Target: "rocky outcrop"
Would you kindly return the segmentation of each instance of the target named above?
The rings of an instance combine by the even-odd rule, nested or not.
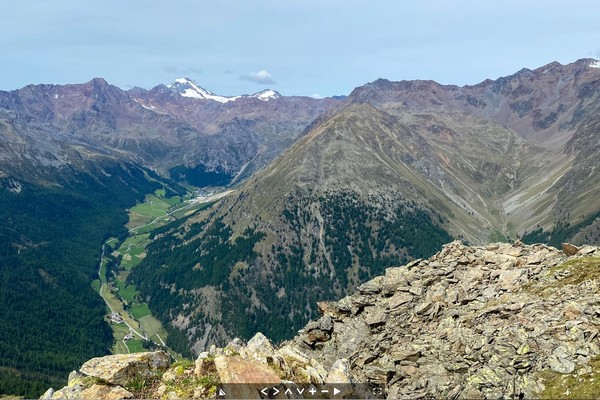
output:
[[[170,366],[170,356],[164,352],[156,352],[154,353],[141,353],[117,355],[95,358],[90,360],[83,364],[80,370],[82,374],[100,379],[114,385],[125,385],[135,379],[142,379],[153,376],[158,371],[164,371]]]
[[[564,246],[564,252],[544,245],[526,246],[519,242],[512,244],[500,243],[479,247],[468,247],[454,241],[429,260],[417,260],[401,267],[387,269],[385,274],[360,286],[355,294],[336,302],[319,303],[322,317],[306,325],[296,338],[277,347],[259,333],[246,344],[237,339],[224,348],[213,347],[199,356],[195,363],[175,364],[153,382],[146,398],[201,398],[215,396],[216,384],[244,382],[271,383],[287,382],[321,384],[345,384],[340,396],[356,397],[348,388],[359,384],[383,387],[386,398],[474,398],[594,398],[600,389],[600,296],[600,250],[595,247]],[[58,392],[47,394],[45,398],[85,398],[73,394],[73,387],[83,379],[106,376],[94,369],[109,362],[95,361],[69,379],[69,386]],[[117,380],[108,380],[87,385],[103,398],[127,398],[128,394],[116,388]],[[259,396],[251,390],[242,397]]]
[[[123,354],[94,358],[83,364],[79,371],[74,371],[70,374],[67,386],[57,391],[50,389],[40,398],[44,399],[103,399],[107,400],[126,399],[137,397],[128,390],[144,386],[142,382],[151,381],[162,374],[171,364],[170,355],[162,351],[157,352],[147,352],[131,354]]]
[[[352,380],[384,384],[389,398],[419,398],[433,395],[450,398],[538,397],[546,391],[553,390],[554,378],[566,379],[572,373],[582,380],[597,378],[600,372],[592,366],[599,359],[600,299],[597,294],[600,282],[600,251],[595,247],[564,246],[565,252],[544,245],[494,244],[483,247],[467,247],[454,241],[429,260],[418,260],[403,267],[387,269],[386,274],[360,286],[357,293],[338,302],[319,304],[324,316],[309,324],[292,345],[330,369],[341,357],[349,360]],[[567,396],[570,389],[565,386],[559,397]]]

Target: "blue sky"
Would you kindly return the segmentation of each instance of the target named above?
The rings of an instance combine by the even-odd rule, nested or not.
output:
[[[355,87],[382,77],[392,80],[415,79],[432,79],[445,84],[470,84],[511,74],[524,67],[535,68],[553,61],[568,63],[584,57],[600,58],[600,1],[519,0],[488,1],[474,0],[295,0],[102,0],[23,0],[3,3],[0,19],[0,90],[12,90],[30,83],[81,83],[99,76],[124,89],[136,86],[150,88],[160,83],[168,83],[179,77],[190,77],[207,89],[223,95],[253,93],[269,87],[287,95],[322,95],[347,94]]]

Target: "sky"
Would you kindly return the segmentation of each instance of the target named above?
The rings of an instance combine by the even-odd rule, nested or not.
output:
[[[599,1],[519,0],[485,1],[475,0],[179,0],[22,0],[3,3],[0,19],[0,90],[13,90],[32,83],[62,84],[86,82],[97,76],[125,90],[137,86],[149,89],[161,83],[167,84],[180,77],[189,77],[208,90],[224,95],[248,94],[271,88],[285,95],[327,96],[348,94],[356,87],[380,78],[395,80],[431,79],[444,84],[465,85],[512,74],[524,67],[533,69],[554,61],[566,64],[581,58],[600,58],[600,5]]]

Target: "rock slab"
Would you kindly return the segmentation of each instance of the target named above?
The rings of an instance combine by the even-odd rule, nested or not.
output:
[[[170,355],[163,351],[149,352],[129,354],[124,354],[93,358],[82,365],[80,372],[85,375],[95,377],[114,385],[126,386],[133,380],[147,378],[167,369],[170,364]]]

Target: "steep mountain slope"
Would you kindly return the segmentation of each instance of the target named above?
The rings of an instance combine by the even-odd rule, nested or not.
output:
[[[161,186],[151,178],[152,173],[132,164],[104,157],[93,160],[81,160],[77,166],[70,165],[57,169],[35,167],[38,173],[27,181],[24,174],[0,177],[0,326],[0,394],[18,394],[31,398],[38,395],[46,385],[60,383],[63,375],[91,356],[107,354],[113,342],[111,330],[105,320],[105,305],[89,283],[96,276],[101,244],[107,236],[122,234],[127,220],[125,209],[142,200],[146,193]]]
[[[510,77],[462,88],[442,86],[432,82],[391,82],[380,80],[357,89],[337,108],[319,117],[297,143],[240,187],[237,193],[208,211],[158,235],[142,265],[132,277],[150,304],[162,304],[157,313],[165,323],[182,330],[179,346],[180,350],[188,343],[197,351],[237,335],[248,338],[256,329],[264,331],[277,340],[287,337],[314,313],[313,300],[350,293],[356,285],[391,265],[430,255],[453,236],[476,244],[526,234],[525,239],[577,238],[596,226],[590,224],[600,211],[594,153],[597,142],[596,92],[590,88],[600,83],[600,73],[588,59],[566,66],[552,64],[534,71],[522,71]],[[530,102],[528,110],[509,106],[516,101]],[[554,108],[563,110],[551,118],[541,117]]]
[[[562,232],[564,225],[573,225],[595,218],[600,206],[590,170],[595,162],[589,157],[590,151],[582,152],[584,142],[593,147],[599,130],[594,128],[598,109],[598,86],[600,82],[600,71],[597,60],[583,59],[565,66],[555,62],[532,71],[524,69],[513,75],[493,81],[487,80],[475,86],[443,86],[431,81],[392,82],[379,80],[356,89],[350,96],[353,101],[374,104],[391,113],[400,112],[407,108],[420,112],[437,114],[464,113],[500,123],[538,149],[537,154],[532,154],[529,164],[536,170],[516,170],[506,178],[519,180],[502,198],[499,212],[506,215],[504,235],[522,234],[539,225],[543,230]]]
[[[503,194],[511,187],[505,181],[504,171],[513,171],[515,160],[523,160],[524,169],[532,148],[500,125],[476,118],[465,118],[459,132],[441,132],[445,122],[433,116],[422,116],[408,111],[401,117],[391,115],[368,104],[352,104],[313,126],[313,129],[279,158],[240,187],[235,196],[222,202],[207,214],[192,218],[153,243],[145,261],[134,273],[135,282],[147,296],[149,304],[163,304],[159,313],[166,323],[189,330],[191,342],[198,350],[211,343],[219,343],[235,334],[247,337],[257,330],[266,331],[277,340],[287,337],[313,314],[316,299],[343,295],[374,274],[381,273],[385,267],[430,255],[453,235],[475,240],[495,235],[499,219],[479,193]],[[478,211],[464,200],[483,202]],[[498,207],[490,197],[485,196],[491,206]],[[444,150],[451,147],[453,154]]]

